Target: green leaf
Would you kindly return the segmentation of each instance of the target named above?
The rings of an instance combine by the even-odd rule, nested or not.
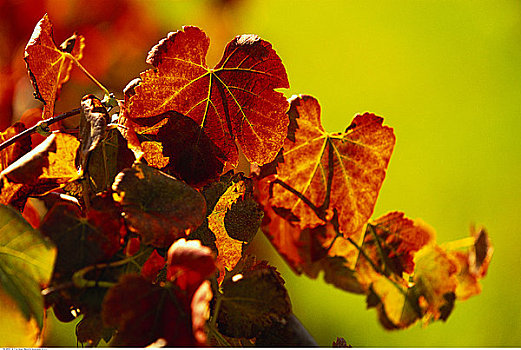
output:
[[[278,322],[284,323],[291,312],[291,305],[288,294],[284,286],[284,282],[275,268],[270,266],[264,261],[253,265],[247,266],[230,275],[223,281],[222,288],[223,292],[221,308],[218,317],[219,332],[227,336],[241,338],[253,338],[269,327]]]
[[[27,320],[34,318],[42,330],[44,311],[43,298],[40,293],[42,286],[49,284],[56,256],[56,250],[52,243],[45,239],[38,231],[33,229],[18,212],[9,207],[0,205],[0,288],[8,294],[16,303],[19,309]]]

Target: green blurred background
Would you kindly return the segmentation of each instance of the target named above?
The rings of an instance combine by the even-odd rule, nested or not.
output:
[[[496,249],[487,276],[482,282],[483,294],[457,304],[447,322],[438,322],[424,328],[418,325],[403,331],[386,331],[380,326],[374,310],[366,310],[364,297],[338,290],[322,281],[294,275],[261,234],[254,241],[258,253],[278,267],[286,281],[295,313],[321,346],[330,346],[337,336],[343,336],[352,346],[413,347],[521,346],[521,278],[519,273],[521,236],[521,2],[517,0],[474,1],[459,0],[346,1],[214,0],[210,1],[150,1],[138,3],[146,8],[147,21],[136,20],[132,29],[139,34],[141,24],[152,20],[159,34],[146,39],[152,44],[183,25],[197,25],[206,31],[212,41],[208,62],[211,66],[217,62],[226,43],[238,34],[254,33],[271,42],[285,64],[291,85],[285,96],[307,93],[318,98],[322,106],[324,127],[329,131],[343,131],[356,113],[370,111],[384,117],[386,124],[395,128],[397,143],[375,210],[374,218],[396,209],[413,218],[421,218],[436,229],[439,243],[466,237],[471,224],[485,225]],[[46,344],[76,346],[72,327],[52,324]],[[141,54],[141,66],[127,66],[127,73],[135,77],[143,67],[148,47]],[[128,80],[109,83],[120,92]],[[87,46],[96,47],[96,41],[87,37]]]

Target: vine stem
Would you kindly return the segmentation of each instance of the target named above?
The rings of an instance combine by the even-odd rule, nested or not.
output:
[[[77,115],[81,113],[81,108],[77,108],[72,110],[50,118],[41,121],[32,127],[27,129],[20,133],[14,136],[0,144],[0,151],[1,151],[8,147],[17,141],[21,140],[28,137],[34,133],[40,130],[47,131],[49,126],[57,122],[73,116]]]
[[[66,52],[64,52],[64,54],[67,58],[71,59],[78,68],[93,82],[102,90],[106,96],[110,96],[110,93],[106,87],[102,84],[93,76],[88,72],[86,68],[82,66],[80,62],[71,54]]]
[[[88,266],[75,272],[72,277],[72,282],[77,288],[100,287],[105,288],[109,288],[115,285],[117,283],[113,282],[103,281],[89,280],[84,277],[89,272],[97,269],[101,269],[121,266],[134,261],[136,259],[142,255],[146,253],[146,251],[140,253],[122,260],[117,261],[108,263],[104,263]]]

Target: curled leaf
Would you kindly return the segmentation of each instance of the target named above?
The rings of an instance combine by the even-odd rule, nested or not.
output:
[[[25,54],[24,58],[35,90],[35,97],[44,103],[43,120],[53,116],[55,101],[63,84],[68,81],[71,68],[73,63],[68,54],[72,55],[76,60],[80,60],[83,54],[84,42],[83,36],[74,34],[57,48],[53,36],[53,27],[47,15],[47,13],[37,24],[31,37],[25,49]]]

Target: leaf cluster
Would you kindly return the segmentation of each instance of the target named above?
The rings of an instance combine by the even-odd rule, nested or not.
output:
[[[102,90],[103,99],[89,93],[79,101],[80,124],[78,134],[66,129],[51,133],[45,124],[38,129],[49,137],[33,147],[30,138],[22,137],[24,124],[15,124],[0,134],[10,144],[0,148],[1,171],[0,250],[7,258],[0,261],[0,297],[14,309],[37,334],[42,329],[44,308],[52,308],[60,321],[69,322],[81,315],[76,331],[79,342],[94,346],[104,339],[114,346],[208,346],[307,346],[316,344],[292,312],[291,303],[281,275],[267,263],[247,254],[247,249],[260,227],[294,271],[316,278],[322,270],[325,281],[347,291],[366,295],[367,306],[376,308],[381,324],[388,329],[407,328],[418,321],[446,320],[458,299],[463,300],[480,292],[479,280],[485,275],[493,251],[485,229],[471,232],[470,238],[437,246],[433,230],[421,221],[408,219],[402,212],[392,212],[372,221],[371,217],[395,144],[393,128],[383,125],[383,118],[370,113],[356,116],[343,133],[328,133],[321,126],[320,104],[313,96],[299,95],[287,100],[278,89],[290,87],[285,68],[271,44],[255,35],[239,35],[226,46],[221,61],[211,69],[205,62],[210,40],[200,28],[190,26],[171,33],[151,49],[146,60],[152,67],[126,86],[123,100],[118,100],[80,64],[85,43],[82,36],[75,34],[58,47],[54,42],[50,20],[46,14],[37,25],[24,53],[35,96],[44,103],[42,119],[56,121],[54,106],[73,66],[77,66]],[[247,174],[238,171],[241,153],[252,168]],[[333,345],[348,345],[341,337]],[[27,344],[38,344],[34,335]],[[43,210],[34,210],[37,202]]]

